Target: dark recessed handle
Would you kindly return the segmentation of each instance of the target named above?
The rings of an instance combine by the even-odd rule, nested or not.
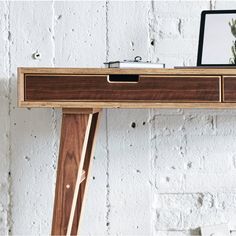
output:
[[[139,81],[139,75],[128,75],[124,74],[122,75],[118,74],[120,75],[112,74],[114,75],[108,75],[107,77],[107,81],[110,83],[138,83]]]

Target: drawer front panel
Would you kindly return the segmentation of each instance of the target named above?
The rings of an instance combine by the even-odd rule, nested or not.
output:
[[[219,89],[220,80],[220,76],[158,76],[126,75],[120,78],[118,76],[114,77],[110,76],[110,78],[105,75],[25,75],[25,101],[42,101],[49,100],[60,101],[64,100],[87,101],[157,101],[164,102],[168,101],[193,102],[220,102],[220,87]]]
[[[224,76],[223,79],[223,101],[226,102],[236,102],[236,76]]]

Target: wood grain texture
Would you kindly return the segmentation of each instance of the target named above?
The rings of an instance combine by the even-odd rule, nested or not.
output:
[[[140,75],[139,82],[135,83],[119,82],[113,82],[111,83],[107,81],[107,76],[87,75],[38,75],[26,75],[25,80],[25,100],[30,101],[77,101],[140,101],[144,100],[149,101],[164,101],[201,102],[217,102],[220,98],[220,87],[219,89],[220,80],[220,76],[146,76]]]
[[[89,114],[88,122],[84,136],[84,139],[80,157],[80,161],[79,168],[78,167],[76,182],[74,190],[73,199],[72,201],[70,214],[67,228],[67,232],[66,234],[67,236],[74,235],[77,230],[78,226],[78,222],[76,221],[77,219],[79,222],[80,216],[80,209],[78,208],[76,203],[77,203],[78,198],[81,184],[82,168],[83,168],[85,159],[88,142],[90,131],[92,120],[92,114]],[[76,217],[78,214],[78,219]]]
[[[226,102],[236,102],[236,76],[224,76],[223,79],[223,101]]]
[[[52,230],[52,235],[65,235],[67,230],[68,222],[70,214],[72,201],[77,177],[78,170],[80,163],[81,154],[87,125],[88,124],[89,114],[64,114],[62,118],[61,140],[60,145],[60,150],[57,171],[57,178],[55,195],[54,208]],[[78,225],[79,213],[77,210],[74,217],[75,219],[76,225],[74,225],[73,234],[76,234]]]

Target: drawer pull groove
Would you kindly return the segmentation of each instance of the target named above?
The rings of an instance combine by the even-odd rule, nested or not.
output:
[[[113,74],[115,75],[108,75],[107,77],[107,81],[110,83],[138,83],[139,81],[139,75],[119,75]]]

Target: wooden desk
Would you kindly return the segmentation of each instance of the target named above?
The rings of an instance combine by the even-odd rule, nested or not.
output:
[[[55,107],[62,108],[63,113],[59,157],[57,171],[57,180],[56,184],[52,230],[52,235],[76,235],[79,231],[79,226],[82,213],[84,206],[84,198],[88,184],[88,178],[94,149],[95,139],[99,119],[102,108],[236,108],[236,69],[134,69],[130,70],[110,69],[32,68],[18,68],[18,103],[20,107]]]

